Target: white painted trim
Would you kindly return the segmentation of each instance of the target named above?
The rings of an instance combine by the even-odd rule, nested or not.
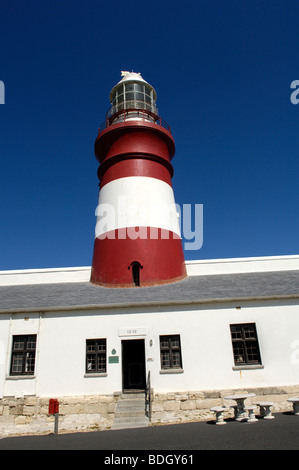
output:
[[[288,256],[253,257],[243,258],[236,258],[218,259],[202,260],[186,261],[186,267],[188,276],[209,275],[241,273],[262,272],[280,271],[299,270],[299,255],[290,255]]]
[[[33,284],[64,283],[62,282],[88,282],[90,279],[91,267],[72,267],[70,268],[51,268],[39,269],[17,270],[0,271],[0,286],[24,285]]]

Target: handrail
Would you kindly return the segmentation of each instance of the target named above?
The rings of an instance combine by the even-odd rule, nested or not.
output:
[[[156,124],[164,128],[170,132],[170,127],[164,119],[157,115],[149,111],[144,109],[129,108],[120,111],[108,118],[101,124],[98,130],[98,135],[105,129],[109,127],[114,124],[121,122],[125,122],[129,119],[129,120],[136,117],[139,119]],[[117,120],[117,122],[114,121]]]
[[[151,381],[150,370],[148,373],[148,377],[146,387],[146,401],[147,415],[149,419],[150,423],[151,422],[152,410],[152,396]]]

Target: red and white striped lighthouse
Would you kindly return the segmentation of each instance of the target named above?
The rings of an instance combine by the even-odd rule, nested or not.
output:
[[[108,287],[125,287],[158,285],[177,281],[186,277],[186,271],[178,218],[171,181],[173,169],[171,161],[175,151],[175,144],[168,125],[159,117],[156,105],[156,91],[138,73],[122,72],[123,79],[115,85],[110,94],[111,107],[106,116],[105,122],[100,128],[95,144],[95,154],[99,164],[98,175],[100,182],[99,202],[96,213],[97,217],[96,230],[91,276],[91,282]]]

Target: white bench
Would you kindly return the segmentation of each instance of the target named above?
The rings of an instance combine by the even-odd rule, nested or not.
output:
[[[299,415],[299,398],[297,397],[291,397],[293,398],[289,398],[286,400],[293,403],[293,410],[295,415]]]
[[[268,402],[264,401],[266,402],[259,402],[254,404],[260,407],[260,414],[263,419],[274,419],[274,416],[273,416],[270,408],[273,406],[273,402]]]
[[[254,412],[255,406],[256,405],[251,405],[253,406],[249,406],[245,407],[245,410],[248,411],[248,417],[247,422],[256,422],[258,421],[256,417]]]
[[[216,406],[210,409],[210,411],[214,412],[216,415],[216,425],[222,425],[227,423],[224,421],[223,412],[227,410],[224,406]]]

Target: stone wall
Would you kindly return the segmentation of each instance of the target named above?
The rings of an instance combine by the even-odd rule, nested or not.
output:
[[[117,396],[100,396],[63,397],[58,398],[59,404],[59,433],[110,429],[113,420],[117,401]],[[0,437],[16,435],[35,434],[48,434],[54,432],[54,416],[48,414],[49,398],[26,397],[22,398],[7,397],[0,400]]]
[[[205,391],[178,393],[166,393],[164,394],[154,393],[152,405],[152,415],[151,424],[161,424],[185,422],[189,422],[199,420],[206,421],[215,419],[215,414],[209,410],[210,408],[223,405],[227,407],[228,411],[224,413],[224,418],[234,417],[233,409],[230,409],[230,405],[235,405],[235,401],[224,400],[224,397],[232,394],[245,393],[253,393],[257,396],[246,400],[245,405],[255,404],[259,401],[269,401],[273,402],[272,412],[282,412],[293,411],[292,403],[288,402],[287,398],[299,396],[299,384],[298,386],[276,387],[258,388],[250,389]]]
[[[260,400],[273,402],[272,412],[292,411],[292,404],[286,401],[288,397],[299,396],[299,385],[297,386],[264,388],[240,390],[192,391],[181,393],[153,393],[151,425],[169,424],[202,420],[206,421],[215,419],[215,414],[209,411],[211,407],[225,404],[228,408],[233,402],[224,401],[224,397],[233,393],[255,393],[255,398],[246,400],[248,404],[257,402]],[[110,429],[113,422],[119,393],[107,396],[99,396],[59,397],[59,433],[105,430]],[[54,416],[48,414],[49,398],[41,398],[28,396],[23,398],[7,397],[0,399],[0,437],[34,434],[48,434],[54,432]],[[224,416],[225,418],[234,416],[230,409]]]

